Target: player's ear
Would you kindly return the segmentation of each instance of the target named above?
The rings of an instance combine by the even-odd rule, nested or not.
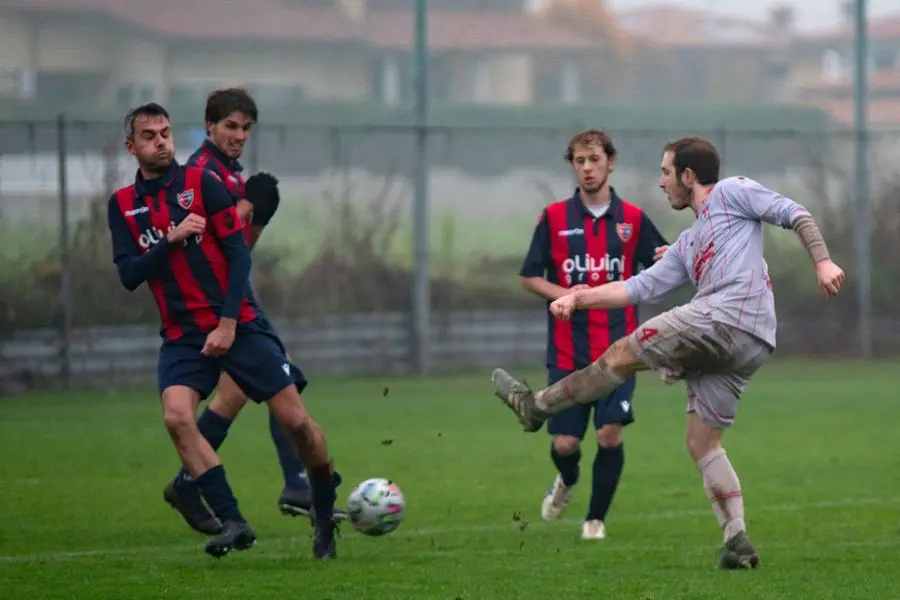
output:
[[[615,170],[616,164],[616,156],[613,156],[608,159],[608,169],[610,172]]]
[[[693,185],[696,181],[696,176],[694,172],[691,168],[686,168],[683,172],[681,176],[681,181],[684,185],[689,187]]]
[[[134,142],[133,138],[127,137],[124,141],[124,147],[128,153],[134,156],[135,154],[134,146]]]

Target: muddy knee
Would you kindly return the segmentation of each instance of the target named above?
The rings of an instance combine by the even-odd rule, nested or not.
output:
[[[626,375],[636,370],[642,363],[632,349],[630,344],[627,338],[620,338],[605,351],[601,358],[610,370],[621,375]]]

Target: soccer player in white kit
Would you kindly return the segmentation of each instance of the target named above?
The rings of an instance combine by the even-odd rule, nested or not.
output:
[[[812,258],[820,291],[826,296],[836,296],[844,280],[844,272],[832,261],[817,224],[806,208],[746,177],[719,178],[719,156],[712,142],[693,136],[670,143],[663,150],[659,183],[674,210],[692,209],[697,221],[680,235],[653,266],[626,280],[574,292],[555,300],[549,308],[556,317],[569,320],[575,310],[591,308],[613,309],[656,299],[689,282],[698,289],[692,300],[644,322],[631,334],[615,343],[596,362],[535,393],[501,368],[491,374],[496,394],[515,412],[525,431],[538,431],[549,416],[577,404],[588,403],[611,392],[632,372],[655,369],[667,383],[685,379],[688,395],[686,439],[689,453],[698,466],[707,495],[725,538],[718,558],[721,569],[757,568],[760,560],[746,533],[740,481],[721,444],[722,434],[734,421],[741,395],[753,374],[761,367],[776,346],[776,319],[773,294],[763,254],[763,222],[794,230]]]

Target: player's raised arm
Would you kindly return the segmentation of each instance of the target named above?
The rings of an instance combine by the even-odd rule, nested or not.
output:
[[[676,241],[655,264],[625,281],[618,281],[595,287],[579,290],[562,297],[552,303],[550,309],[557,318],[568,319],[575,310],[596,308],[605,309],[614,309],[657,299],[689,282],[690,278],[682,259],[678,241]]]
[[[635,276],[622,283],[627,295],[627,302],[623,305],[638,304],[642,302],[653,301],[690,282],[690,278],[683,255],[681,240],[680,236],[652,266],[643,270]]]
[[[218,177],[208,172],[204,172],[202,178],[202,191],[208,219],[211,223],[210,229],[218,240],[228,262],[228,287],[220,318],[236,320],[239,314],[241,301],[246,291],[251,268],[250,252],[243,235],[243,225],[232,197],[225,186]]]
[[[819,288],[827,295],[837,294],[844,280],[843,272],[831,259],[827,245],[815,219],[806,208],[795,201],[765,187],[752,179],[738,177],[732,179],[725,190],[727,202],[733,198],[737,207],[747,216],[788,229],[794,230],[815,265]]]
[[[123,286],[130,291],[135,291],[141,284],[161,272],[167,263],[167,256],[170,243],[168,237],[164,237],[146,253],[141,254],[132,236],[115,196],[109,200],[108,211],[108,225],[111,233],[114,261],[116,265],[119,278]]]

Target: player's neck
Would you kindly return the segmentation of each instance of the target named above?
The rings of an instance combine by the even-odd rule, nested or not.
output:
[[[609,185],[605,185],[596,192],[590,195],[581,188],[580,192],[583,203],[587,206],[596,208],[608,205],[610,203],[611,195]]]
[[[691,207],[695,214],[695,215],[699,214],[700,210],[708,197],[715,184],[709,184],[711,185],[695,186],[691,192]]]
[[[161,178],[165,174],[166,170],[160,170],[156,169],[150,170],[141,167],[139,168],[141,176],[144,181],[150,181],[155,180]]]

